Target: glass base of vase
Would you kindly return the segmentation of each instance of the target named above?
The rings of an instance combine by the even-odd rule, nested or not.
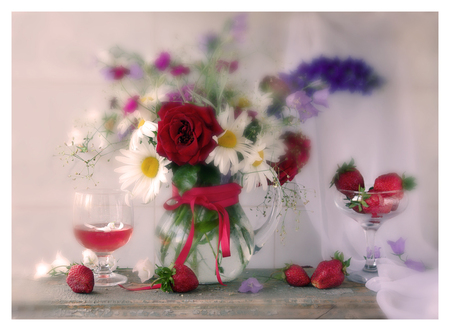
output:
[[[109,286],[115,286],[121,284],[123,284],[127,282],[127,278],[126,276],[115,273],[110,273],[112,274],[94,274],[94,282],[95,280],[94,286],[104,287]]]
[[[378,276],[378,272],[369,272],[362,270],[354,272],[348,274],[347,277],[348,281],[364,284],[370,279]]]

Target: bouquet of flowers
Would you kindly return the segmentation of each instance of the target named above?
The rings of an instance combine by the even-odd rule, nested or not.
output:
[[[75,177],[84,176],[92,180],[93,169],[100,158],[116,155],[116,160],[124,164],[114,170],[120,174],[121,189],[128,190],[133,198],[138,197],[146,204],[157,196],[163,183],[168,183],[168,176],[171,171],[174,196],[181,197],[196,188],[212,187],[229,183],[236,183],[247,192],[257,189],[267,190],[271,186],[282,187],[284,205],[289,208],[300,190],[287,187],[309,160],[310,141],[300,130],[300,124],[319,113],[318,107],[327,107],[328,94],[341,90],[368,92],[382,84],[371,68],[360,60],[342,60],[320,57],[309,63],[301,63],[296,71],[265,77],[248,88],[239,79],[239,45],[245,32],[245,14],[241,14],[227,23],[221,33],[205,35],[200,45],[203,57],[199,59],[189,60],[167,52],[158,53],[153,61],[147,62],[140,55],[127,52],[118,47],[112,48],[101,61],[105,78],[112,82],[113,93],[108,110],[81,135],[74,135],[61,154],[70,159],[82,160],[86,172],[76,172]],[[177,208],[177,222],[189,227],[194,214],[201,217],[203,226],[195,225],[198,235],[192,239],[189,246],[213,236],[213,232],[219,232],[217,213],[208,213],[202,208],[190,211],[188,206]],[[245,229],[233,227],[233,211],[229,210],[232,236],[235,230],[250,247],[252,239]],[[167,254],[167,246],[177,237],[175,232],[159,236],[163,244],[160,252],[163,259]],[[172,258],[177,258],[184,244],[179,243]],[[219,252],[215,256],[218,274],[221,270]],[[183,259],[190,257],[189,248]],[[245,256],[246,252],[240,251],[238,256]],[[254,248],[249,249],[250,256]]]

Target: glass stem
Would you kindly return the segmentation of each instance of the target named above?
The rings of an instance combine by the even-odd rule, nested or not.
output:
[[[103,255],[98,255],[98,265],[95,271],[96,274],[100,276],[107,276],[111,274],[112,274],[112,270],[111,270],[109,261],[110,257],[110,255],[108,254],[101,254]]]
[[[365,229],[365,234],[367,250],[366,255],[366,262],[363,270],[367,272],[377,272],[376,260],[374,255],[375,253],[374,247],[375,248],[374,244],[376,229]]]

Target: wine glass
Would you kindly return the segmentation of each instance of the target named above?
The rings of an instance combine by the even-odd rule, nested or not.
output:
[[[408,193],[402,190],[378,192],[369,190],[368,192],[340,190],[336,190],[334,196],[334,201],[339,210],[359,223],[364,230],[367,248],[366,250],[367,254],[364,269],[349,274],[347,278],[351,281],[365,284],[370,279],[378,275],[374,246],[375,236],[376,232],[384,222],[398,215],[404,211],[408,204]]]
[[[120,190],[110,189],[87,189],[89,190],[77,191],[74,198],[73,223],[74,234],[80,244],[86,248],[95,252],[98,258],[98,264],[94,272],[95,286],[113,286],[127,282],[127,277],[113,272],[110,267],[110,257],[113,252],[127,243],[131,236],[133,229],[133,207],[127,193]]]

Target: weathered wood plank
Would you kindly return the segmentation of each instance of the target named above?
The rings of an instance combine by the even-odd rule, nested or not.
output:
[[[13,279],[12,296],[12,319],[56,319],[60,318],[69,319],[90,318],[111,319],[209,319],[213,318],[224,319],[316,319],[320,318],[335,319],[375,319],[386,318],[376,302],[375,293],[368,290],[364,285],[346,281],[338,288],[322,290],[310,286],[299,288],[289,286],[285,282],[268,278],[273,270],[261,269],[245,270],[240,278],[224,286],[218,285],[200,285],[195,291],[183,294],[165,293],[159,290],[137,291],[127,291],[119,287],[107,288],[95,288],[91,295],[73,293],[65,282],[65,277],[57,277],[38,280]],[[254,277],[264,284],[264,289],[255,294],[238,292],[240,282],[250,277]],[[129,277],[130,282],[138,282],[138,277],[129,270],[122,271]],[[307,273],[313,273],[310,268]]]

